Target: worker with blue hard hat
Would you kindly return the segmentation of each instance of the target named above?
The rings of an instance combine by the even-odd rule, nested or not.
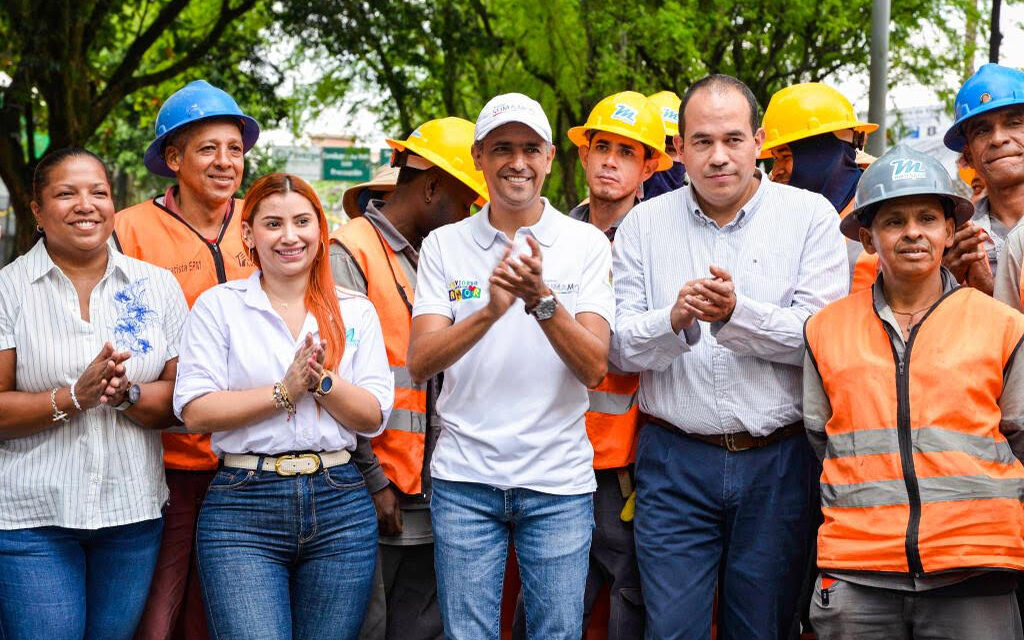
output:
[[[968,246],[974,244],[985,251],[995,274],[994,296],[1020,309],[1019,283],[1020,279],[1021,255],[1024,251],[1024,237],[1017,238],[1015,250],[1009,250],[1014,228],[1024,215],[1024,71],[992,63],[984,65],[966,81],[956,96],[954,108],[954,122],[944,136],[945,145],[953,151],[962,152],[965,162],[975,170],[987,186],[987,196],[979,200],[971,224],[957,231],[958,240],[971,236],[968,242],[959,242],[947,255],[947,267],[959,251],[977,253]],[[989,240],[979,247],[977,240]]]
[[[190,307],[203,291],[228,280],[247,278],[255,269],[241,238],[242,200],[234,198],[241,184],[245,166],[244,157],[258,139],[260,128],[254,119],[245,114],[229,94],[203,80],[194,80],[167,98],[156,117],[155,138],[145,152],[144,163],[151,173],[176,180],[162,193],[115,215],[115,240],[123,253],[170,270],[180,283]],[[197,575],[193,568],[194,533],[199,509],[219,461],[211,450],[209,434],[189,434],[173,428],[163,433],[164,460],[171,501],[164,511],[164,535],[158,563],[136,639],[153,640],[168,638],[175,628],[183,628],[187,638],[208,638]]]

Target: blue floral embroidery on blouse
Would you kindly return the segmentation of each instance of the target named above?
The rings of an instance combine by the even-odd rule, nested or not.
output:
[[[153,348],[151,341],[142,335],[143,329],[157,319],[158,314],[148,306],[145,300],[145,285],[148,278],[140,278],[114,294],[114,299],[118,309],[118,314],[114,323],[114,333],[116,346],[121,349],[130,351],[134,356],[149,353]]]

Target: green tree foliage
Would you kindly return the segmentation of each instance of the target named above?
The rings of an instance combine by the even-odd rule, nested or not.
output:
[[[282,75],[261,56],[269,20],[266,3],[260,0],[6,0],[0,6],[0,61],[11,81],[0,89],[0,178],[8,185],[18,223],[18,250],[26,249],[34,225],[29,208],[31,172],[45,149],[36,149],[33,140],[35,131],[46,131],[50,148],[85,144],[116,166],[121,197],[139,195],[128,188],[140,181],[144,190],[162,186],[145,173],[141,155],[151,139],[156,113],[164,98],[190,80],[201,77],[233,93],[237,100],[265,123],[283,116],[286,106],[273,92]]]
[[[782,4],[755,0],[635,0],[538,0],[514,3],[477,0],[284,0],[274,5],[283,30],[301,40],[300,52],[319,61],[325,80],[313,90],[323,102],[355,87],[396,135],[408,133],[418,122],[447,114],[473,118],[488,98],[500,92],[518,91],[539,99],[551,120],[558,150],[557,163],[547,191],[562,208],[579,202],[584,190],[575,150],[565,135],[569,127],[582,123],[595,103],[609,93],[630,89],[648,93],[669,88],[680,94],[695,80],[714,72],[731,74],[748,83],[763,106],[774,91],[793,83],[826,80],[868,68],[871,0],[789,0]],[[962,67],[963,38],[955,28],[965,14],[975,10],[971,0],[907,0],[893,4],[890,48],[894,82],[911,77],[935,86],[944,69]]]

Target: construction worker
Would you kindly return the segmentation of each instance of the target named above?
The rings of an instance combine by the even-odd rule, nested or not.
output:
[[[588,624],[593,607],[603,586],[607,584],[610,591],[610,614],[607,627],[609,640],[638,639],[642,637],[643,613],[632,523],[623,521],[620,515],[632,491],[636,440],[640,419],[636,398],[640,376],[619,371],[609,364],[609,372],[600,385],[589,391],[590,407],[586,414],[587,433],[594,450],[594,468],[598,486],[594,494],[595,529],[590,551],[589,570],[584,597],[584,628]],[[620,223],[637,202],[636,189],[655,172],[671,168],[673,159],[664,150],[665,137],[660,110],[640,93],[626,91],[603,98],[591,111],[585,124],[569,129],[568,137],[576,146],[586,174],[590,194],[588,203],[579,205],[568,213],[570,217],[594,225],[614,241],[614,234]],[[517,607],[513,638],[526,638],[521,597]]]
[[[757,102],[749,88],[736,78],[715,74],[699,80],[684,94],[676,147],[682,153],[691,184],[638,205],[620,224],[613,248],[613,278],[617,303],[613,361],[620,370],[640,372],[639,409],[649,417],[639,435],[636,454],[635,542],[643,589],[647,637],[663,640],[704,640],[711,635],[713,593],[718,586],[722,637],[781,638],[789,630],[807,557],[812,457],[800,421],[800,367],[804,353],[799,331],[808,316],[847,292],[848,264],[835,210],[821,195],[770,182],[754,166],[764,137]]]
[[[345,190],[342,199],[342,207],[349,219],[353,219],[362,215],[371,201],[376,200],[386,202],[390,197],[396,186],[400,167],[394,167],[389,164],[378,167],[369,181],[357,184]]]
[[[233,197],[242,183],[245,153],[255,144],[260,130],[256,120],[244,114],[230,95],[200,79],[172,94],[161,107],[156,120],[156,136],[144,155],[145,166],[155,175],[176,179],[165,192],[116,214],[114,240],[124,254],[170,270],[180,283],[190,308],[205,289],[226,281],[247,277],[254,269],[242,241],[240,215],[243,203]],[[172,634],[192,640],[209,637],[194,561],[194,533],[199,510],[219,461],[210,448],[210,435],[185,433],[182,427],[163,433],[164,458],[170,501],[164,511],[165,524],[162,545],[146,608],[136,636],[141,640],[164,640]]]
[[[851,103],[840,92],[822,83],[813,82],[793,85],[776,92],[771,98],[765,111],[762,126],[767,134],[759,159],[774,158],[774,164],[770,176],[771,180],[823,194],[843,218],[852,210],[855,186],[863,172],[858,163],[857,152],[863,147],[867,135],[877,129],[878,125],[862,121],[856,117]],[[865,255],[857,242],[847,242],[853,290],[870,286],[877,274],[877,258]]]
[[[971,194],[970,198],[973,204],[977,207],[978,202],[987,195],[984,179],[971,166],[966,165],[958,167],[958,174],[960,178],[971,190]]]
[[[678,95],[671,91],[662,91],[650,95],[647,99],[658,111],[661,117],[665,132],[664,150],[673,161],[671,165],[664,169],[659,169],[644,181],[642,191],[639,195],[643,201],[676,189],[683,186],[686,173],[680,155],[674,146],[674,137],[678,135],[679,109],[681,101]]]
[[[582,631],[583,597],[593,525],[594,455],[585,432],[586,388],[598,385],[606,374],[614,304],[609,279],[611,260],[608,240],[598,229],[560,214],[540,194],[554,157],[550,123],[540,104],[524,95],[513,93],[493,97],[481,111],[474,127],[473,164],[483,172],[491,201],[474,217],[435,230],[425,240],[421,251],[407,366],[413,380],[425,380],[444,370],[445,379],[436,410],[443,426],[431,461],[432,483],[431,511],[440,602],[446,637],[499,640],[502,581],[511,538],[521,572],[529,637],[550,640],[578,640]]]
[[[818,534],[819,573],[810,618],[819,640],[888,638],[926,640],[1021,640],[1022,630],[1014,590],[1017,572],[1024,570],[1024,511],[1019,498],[1024,494],[1024,371],[1015,358],[1024,339],[1024,316],[977,290],[960,286],[943,263],[943,252],[954,244],[955,229],[970,219],[974,206],[954,189],[951,177],[937,160],[899,144],[866,170],[858,186],[854,210],[841,223],[842,232],[879,258],[881,275],[873,286],[829,305],[807,321],[803,385],[804,422],[809,440],[824,468],[820,480],[825,521]]]
[[[406,140],[386,140],[394,150],[393,166],[398,180],[387,202],[370,199],[363,214],[355,216],[331,235],[330,256],[335,283],[366,294],[376,307],[382,325],[388,359],[395,376],[395,405],[384,433],[372,442],[360,438],[354,458],[364,476],[376,507],[380,533],[380,569],[360,638],[415,639],[433,640],[443,638],[434,567],[434,551],[429,509],[430,481],[428,461],[437,436],[430,418],[440,385],[439,375],[424,384],[413,384],[405,367],[420,246],[425,236],[438,227],[467,217],[473,204],[486,202],[487,192],[481,173],[474,168],[470,151],[473,141],[473,123],[452,117],[422,123]]]
[[[995,297],[1016,308],[1022,308],[1020,288],[1024,251],[1024,234],[1015,228],[1024,215],[1024,72],[996,64],[985,64],[966,82],[957,94],[954,107],[956,119],[944,138],[947,148],[963,152],[966,162],[982,177],[988,195],[979,200],[973,222],[988,232],[991,242],[988,248],[990,262],[997,257]]]

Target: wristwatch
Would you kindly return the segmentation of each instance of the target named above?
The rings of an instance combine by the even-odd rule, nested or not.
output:
[[[539,321],[550,319],[555,313],[557,305],[557,300],[552,293],[539,299],[535,305],[529,308],[524,308],[526,312],[534,316]]]
[[[324,372],[315,386],[313,390],[314,396],[321,397],[328,395],[331,391],[333,387],[333,378],[329,372],[325,371]]]
[[[114,407],[115,410],[124,411],[132,407],[139,401],[141,394],[141,389],[138,384],[134,384],[129,387],[124,401],[120,404]]]

